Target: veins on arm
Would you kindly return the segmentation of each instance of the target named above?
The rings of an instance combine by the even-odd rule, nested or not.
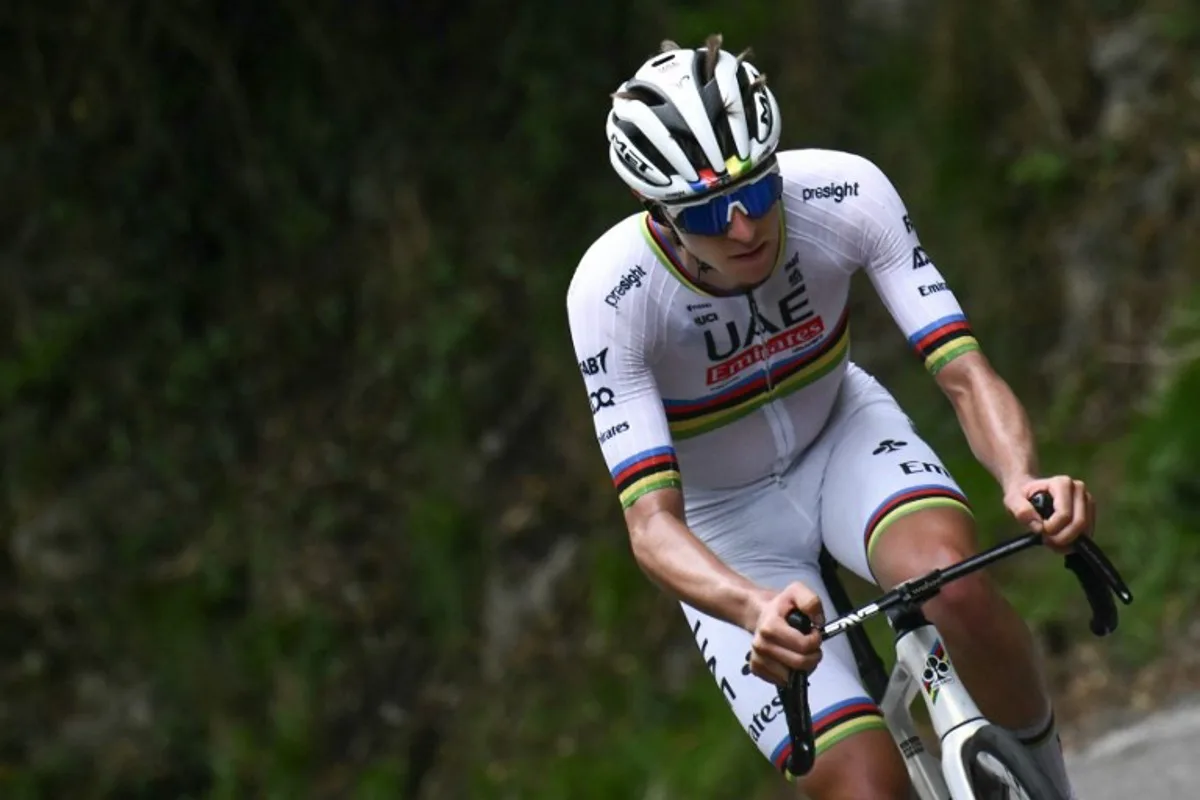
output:
[[[1038,468],[1033,430],[1026,411],[1009,386],[980,351],[972,351],[959,356],[940,370],[934,378],[951,403],[974,455],[989,471],[1006,491],[1037,476]]]

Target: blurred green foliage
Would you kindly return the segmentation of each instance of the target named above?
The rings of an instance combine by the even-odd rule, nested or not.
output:
[[[1197,118],[1191,98],[1200,17],[1182,0],[996,4],[987,12],[947,0],[835,3],[613,3],[577,14],[544,0],[521,4],[134,2],[125,4],[16,0],[0,8],[3,142],[0,146],[0,312],[10,322],[0,367],[3,687],[0,792],[13,798],[759,797],[780,787],[714,690],[677,611],[636,570],[593,438],[565,326],[564,287],[589,241],[635,207],[608,167],[601,130],[608,94],[665,36],[690,44],[719,29],[733,50],[752,45],[785,110],[784,145],[853,149],[879,162],[902,191],[931,253],[969,311],[988,353],[1028,402],[1042,437],[1046,469],[1085,472],[1105,503],[1104,540],[1140,595],[1111,650],[1131,664],[1151,657],[1194,605],[1200,507],[1200,370],[1196,362]],[[894,389],[975,500],[987,535],[1006,530],[995,487],[969,456],[950,412],[864,284],[855,292],[856,358]],[[1080,623],[1083,604],[1059,568],[1030,559],[1005,583],[1032,619]],[[1097,40],[1132,27],[1145,33],[1111,69],[1096,58]]]

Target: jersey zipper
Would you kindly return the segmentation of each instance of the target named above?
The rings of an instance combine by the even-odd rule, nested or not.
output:
[[[768,349],[768,340],[765,328],[759,324],[760,314],[753,290],[746,292],[751,314],[751,324],[756,333],[755,343],[763,348],[762,364],[765,374],[766,389],[768,394],[767,401],[762,407],[775,441],[777,457],[775,470],[778,474],[787,466],[788,458],[794,445],[794,429],[789,418],[778,405],[774,396],[775,386],[771,378],[772,357]]]

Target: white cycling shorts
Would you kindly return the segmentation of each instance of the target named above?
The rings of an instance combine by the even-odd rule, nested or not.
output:
[[[918,437],[912,423],[888,391],[865,372],[851,366],[828,424],[813,444],[782,473],[738,489],[703,490],[684,488],[688,526],[725,564],[759,584],[778,589],[798,580],[819,594],[828,620],[836,615],[817,566],[822,544],[843,567],[874,583],[867,554],[892,522],[913,512],[932,507],[954,507],[970,513],[965,496],[930,447]],[[748,667],[751,634],[737,626],[708,616],[685,604],[683,610],[705,663],[743,728],[767,758],[781,769],[790,751],[788,732],[775,686],[751,674]],[[841,635],[824,644],[822,661],[809,679],[809,698],[818,755],[837,742],[861,730],[886,727],[880,711],[863,688],[847,638]]]

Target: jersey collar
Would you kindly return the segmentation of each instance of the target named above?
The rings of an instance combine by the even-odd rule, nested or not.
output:
[[[678,280],[694,292],[709,297],[734,296],[746,293],[744,289],[723,290],[703,284],[691,277],[684,266],[676,248],[672,245],[664,227],[655,222],[647,211],[643,216],[641,231],[649,246],[663,266]],[[776,262],[770,274],[763,280],[764,284],[774,274],[783,260],[787,244],[785,218],[781,207],[780,220],[780,242]]]

